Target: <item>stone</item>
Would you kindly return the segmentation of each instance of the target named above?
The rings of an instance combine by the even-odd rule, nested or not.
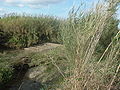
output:
[[[25,78],[28,78],[32,80],[36,80],[38,76],[41,77],[43,76],[47,68],[43,66],[39,66],[29,69],[25,76]]]
[[[44,90],[44,89],[43,85],[39,82],[30,80],[27,80],[23,82],[20,86],[18,90]]]

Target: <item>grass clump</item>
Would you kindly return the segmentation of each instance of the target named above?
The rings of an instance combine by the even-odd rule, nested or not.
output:
[[[114,24],[116,20],[114,18],[114,13],[113,9],[116,7],[119,2],[120,1],[116,1],[112,0],[108,3],[105,3],[97,4],[97,6],[89,12],[88,13],[84,13],[83,11],[72,9],[64,27],[62,30],[63,42],[64,45],[67,53],[68,62],[70,66],[69,67],[69,77],[66,77],[65,88],[63,89],[74,90],[105,90],[109,90],[113,88],[120,88],[117,86],[115,86],[119,83],[114,80],[118,80],[117,75],[119,75],[119,63],[120,65],[119,58],[120,47],[119,38],[119,34],[118,30],[117,25],[112,26],[111,23],[107,23],[112,19],[113,19]],[[105,46],[101,52],[99,53],[100,57],[96,57],[96,52],[100,52],[97,50],[103,45]],[[115,31],[111,31],[113,30],[108,28],[114,28],[115,26]],[[104,44],[102,40],[105,40],[106,44]],[[115,33],[113,35],[107,32]],[[106,36],[108,35],[109,37]],[[108,38],[107,40],[105,39]],[[102,45],[99,44],[101,43]],[[99,47],[97,46],[100,45]]]
[[[3,84],[4,84],[10,80],[11,80],[11,78],[13,74],[13,68],[8,65],[10,64],[6,63],[0,63],[0,88],[2,88]]]

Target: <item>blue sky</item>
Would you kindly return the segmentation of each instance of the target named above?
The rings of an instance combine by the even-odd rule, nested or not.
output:
[[[62,17],[67,17],[67,15],[70,9],[73,5],[78,6],[80,4],[81,0],[0,0],[1,1],[0,4],[0,14],[15,12],[20,13],[25,13],[34,14],[32,15],[38,14],[36,15],[41,14],[52,15]],[[86,2],[90,3],[90,1],[92,2],[96,0],[83,0]]]
[[[43,14],[47,15],[51,15],[61,17],[67,17],[69,11],[72,7],[73,5],[78,6],[79,6],[81,2],[87,3],[86,4],[86,8],[90,8],[92,3],[94,2],[94,3],[98,1],[99,0],[0,0],[0,15],[2,15],[6,13],[13,13],[11,12],[20,13],[25,13],[33,15]],[[120,14],[119,13],[118,18],[120,18]]]

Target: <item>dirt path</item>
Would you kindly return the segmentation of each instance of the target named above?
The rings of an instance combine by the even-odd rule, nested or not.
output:
[[[41,52],[47,50],[53,49],[57,47],[58,47],[63,45],[51,43],[46,43],[42,45],[33,46],[35,47],[24,48],[25,51],[34,52]]]

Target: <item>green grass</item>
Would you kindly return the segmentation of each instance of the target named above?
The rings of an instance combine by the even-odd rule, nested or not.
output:
[[[35,53],[31,55],[32,63],[31,61],[30,66],[35,65],[37,65],[41,67],[41,66],[46,67],[47,67],[47,68],[44,73],[46,73],[46,75],[42,78],[48,78],[47,82],[42,83],[46,86],[46,90],[52,89],[53,90],[57,88],[61,88],[62,86],[63,81],[64,83],[64,77],[61,75],[63,74],[66,75],[65,72],[68,64],[67,63],[67,59],[65,55],[66,52],[65,51],[63,46],[59,46],[61,47],[58,47],[54,49],[47,51],[45,51],[41,53]],[[56,66],[57,64],[57,68]],[[51,79],[52,77],[52,81]],[[50,82],[49,80],[50,78]],[[61,73],[62,71],[62,74]]]
[[[66,61],[65,52],[63,48],[63,46],[59,46],[61,47],[58,47],[54,49],[46,51],[40,52],[33,52],[35,53],[31,52],[27,53],[23,50],[19,50],[9,51],[8,53],[8,51],[3,54],[0,55],[0,82],[2,84],[7,83],[11,78],[13,74],[13,68],[11,66],[18,63],[22,57],[27,56],[31,59],[31,63],[28,63],[30,67],[31,66],[35,65],[37,67],[42,66],[47,68],[45,72],[47,76],[43,77],[46,78],[49,76],[54,79],[51,80],[53,81],[44,83],[45,86],[47,86],[47,88],[54,88],[58,87],[61,82],[63,82],[63,77],[60,73],[56,66],[51,62],[53,62],[59,67],[60,67],[61,71],[64,72],[66,68]],[[55,77],[57,75],[60,77],[58,78],[59,77],[54,78],[54,73],[56,73]],[[53,61],[50,59],[50,57],[53,58]],[[48,80],[46,81],[49,81],[49,77]]]

